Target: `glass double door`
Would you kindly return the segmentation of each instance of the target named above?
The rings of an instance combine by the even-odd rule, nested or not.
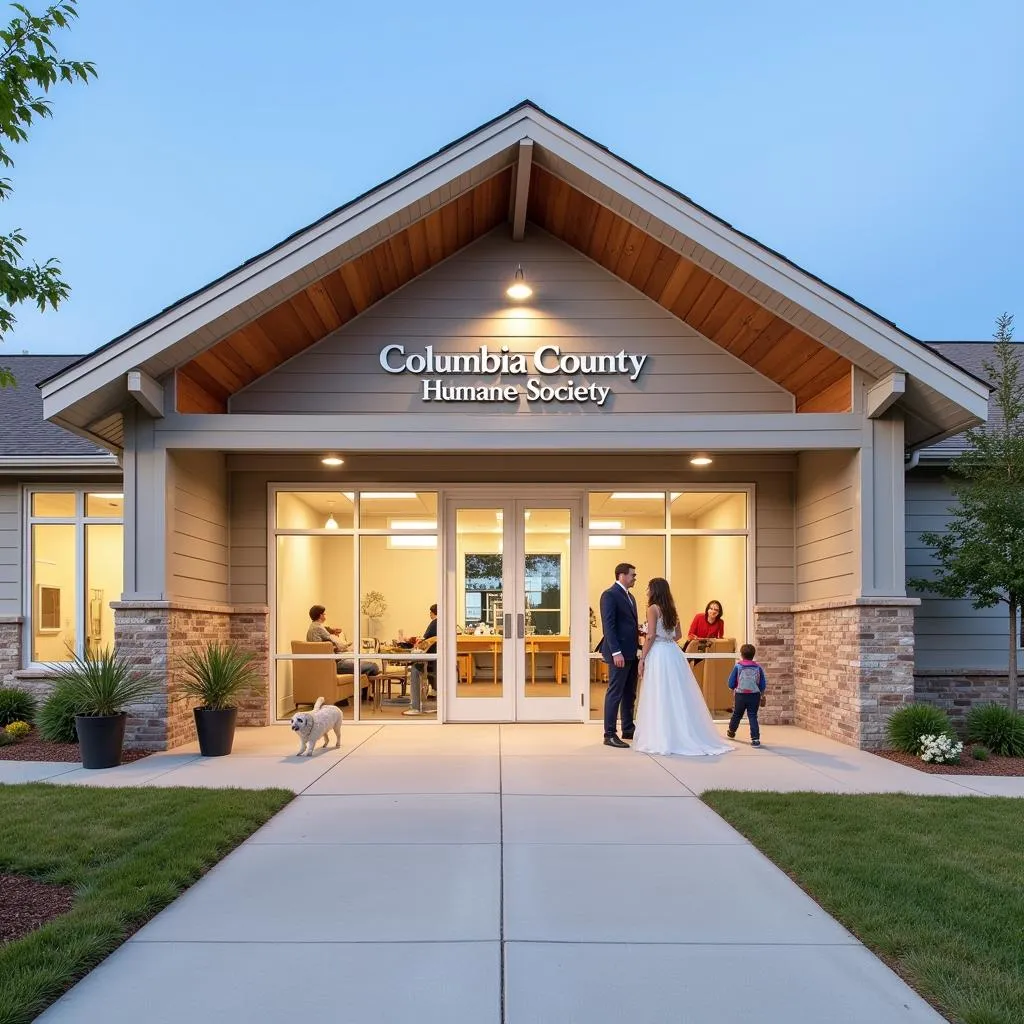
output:
[[[573,598],[583,592],[581,501],[579,496],[549,497],[540,500],[454,496],[446,500],[446,608],[450,613],[447,628],[447,720],[458,721],[580,721],[584,716],[584,697],[588,668],[586,601]]]

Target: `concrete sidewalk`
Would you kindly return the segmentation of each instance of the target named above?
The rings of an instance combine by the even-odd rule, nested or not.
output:
[[[771,728],[760,751],[741,744],[728,756],[697,760],[649,757],[602,746],[600,729],[584,726],[406,726],[346,727],[343,749],[299,760],[286,728],[242,731],[232,757],[200,761],[191,751],[164,754],[102,773],[63,767],[54,783],[121,785],[290,786],[300,794],[293,803],[132,938],[39,1019],[48,1022],[280,1021],[323,1017],[351,1022],[587,1022],[748,1021],[931,1022],[943,1019],[695,795],[709,787],[846,792],[914,792],[965,795],[1024,793],[1024,781],[928,776],[799,730]]]

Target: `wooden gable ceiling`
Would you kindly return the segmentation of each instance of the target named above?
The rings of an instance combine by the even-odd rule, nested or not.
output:
[[[176,370],[176,409],[183,413],[226,413],[229,397],[334,331],[384,297],[507,220],[509,215],[512,168],[507,168],[330,273],[220,341]]]
[[[852,408],[852,378],[850,362],[729,285],[542,168],[534,164],[529,193],[528,218],[653,299],[684,322],[795,396],[797,412],[846,412]]]
[[[728,284],[534,163],[530,173],[528,219],[620,277],[715,343],[794,395],[797,412],[846,412],[852,408],[852,363]],[[513,169],[509,167],[337,269],[217,343],[176,371],[176,409],[183,413],[225,413],[231,396],[295,355],[326,337],[371,305],[509,219]]]

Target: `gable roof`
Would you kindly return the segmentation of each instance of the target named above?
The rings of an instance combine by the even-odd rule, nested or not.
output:
[[[113,463],[110,452],[43,419],[43,401],[37,385],[41,381],[74,365],[82,357],[75,355],[3,355],[0,359],[14,374],[16,382],[14,386],[0,390],[0,465],[16,466],[45,464],[44,460],[80,460],[87,462],[100,458],[105,463]]]
[[[994,341],[962,342],[934,342],[929,345],[945,358],[955,363],[987,384],[991,384],[991,378],[983,363],[993,361],[996,345]],[[920,457],[923,462],[947,464],[966,448],[966,434],[960,433],[922,450]],[[991,402],[985,429],[997,429],[1002,423],[1001,411]],[[1015,353],[1024,373],[1024,343],[1018,342],[1015,346]]]
[[[852,366],[876,379],[894,371],[907,374],[906,393],[900,401],[907,415],[908,444],[953,434],[984,419],[986,389],[973,378],[885,320],[526,101],[160,313],[43,383],[45,415],[114,448],[121,443],[119,411],[126,404],[125,377],[132,368],[175,383],[178,412],[225,412],[233,395],[258,377],[318,341],[392,291],[504,221],[524,216],[594,259],[796,396],[798,411],[845,411],[850,405]]]

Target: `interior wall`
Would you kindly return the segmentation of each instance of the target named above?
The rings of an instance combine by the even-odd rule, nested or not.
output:
[[[86,547],[86,612],[85,623],[87,644],[94,653],[114,644],[114,613],[110,602],[119,601],[123,590],[124,572],[123,558],[124,544],[124,527],[120,524],[90,524],[85,527]]]
[[[803,452],[799,454],[796,478],[796,601],[800,602],[856,595],[859,584],[857,565],[859,550],[857,503],[859,499],[857,452],[837,451],[833,452]]]
[[[77,632],[76,589],[76,526],[64,524],[38,524],[33,527],[32,599],[33,603],[31,657],[35,662],[62,662],[70,660],[69,648],[73,651],[76,645]],[[41,586],[58,588],[60,593],[60,624],[58,629],[42,630],[39,615]]]

